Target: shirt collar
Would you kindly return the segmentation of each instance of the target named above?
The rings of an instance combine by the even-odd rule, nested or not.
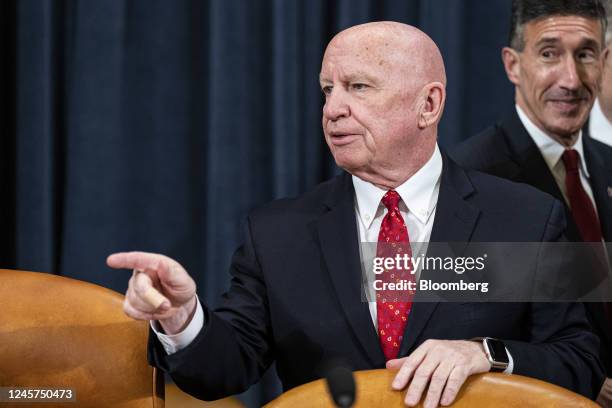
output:
[[[406,181],[395,189],[402,199],[400,206],[400,211],[402,208],[402,203],[421,223],[426,224],[436,206],[437,200],[434,196],[440,177],[442,170],[442,159],[440,151],[436,143],[435,149],[430,159],[413,175]],[[352,179],[356,195],[357,213],[364,225],[369,228],[378,211],[379,207],[382,207],[381,200],[383,196],[387,191],[380,188],[353,175]]]
[[[555,168],[561,159],[566,147],[548,135],[533,123],[520,107],[516,104],[516,109],[519,117],[526,130],[540,151],[547,165],[551,171]],[[572,148],[577,151],[581,160],[580,161],[581,170],[588,179],[589,175],[585,160],[582,136],[582,129],[578,133],[578,137]]]

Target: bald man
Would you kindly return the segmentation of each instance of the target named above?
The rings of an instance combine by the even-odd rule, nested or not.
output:
[[[352,27],[336,35],[326,49],[320,73],[320,85],[325,98],[322,121],[326,141],[337,164],[347,171],[297,198],[275,201],[251,213],[247,218],[244,244],[236,251],[229,269],[233,280],[218,309],[210,310],[196,294],[196,284],[177,262],[162,255],[136,252],[113,254],[108,259],[108,266],[138,270],[131,278],[124,305],[126,313],[133,318],[151,321],[150,362],[168,372],[180,388],[201,399],[214,399],[245,391],[274,362],[285,390],[321,377],[321,367],[330,361],[343,361],[355,370],[382,368],[397,370],[392,388],[404,392],[406,405],[415,406],[421,399],[427,407],[451,404],[468,376],[490,370],[532,376],[560,385],[592,397],[602,382],[601,366],[597,358],[598,339],[590,333],[581,304],[466,303],[419,302],[410,289],[392,293],[378,291],[373,299],[363,299],[362,271],[368,267],[363,243],[374,243],[377,254],[388,254],[391,247],[411,252],[410,243],[424,242],[555,241],[563,235],[564,216],[561,204],[534,189],[475,172],[466,172],[438,150],[437,129],[445,102],[445,72],[440,52],[431,39],[414,27],[392,22],[378,22]],[[414,274],[389,267],[384,273],[386,279]]]

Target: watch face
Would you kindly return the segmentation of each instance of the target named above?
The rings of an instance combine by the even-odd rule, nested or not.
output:
[[[487,344],[491,357],[494,361],[504,363],[509,363],[508,358],[506,350],[504,345],[502,341],[493,339],[487,339]]]

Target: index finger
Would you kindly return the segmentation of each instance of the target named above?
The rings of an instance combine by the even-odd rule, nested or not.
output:
[[[117,269],[129,269],[143,271],[151,270],[169,272],[169,269],[172,263],[172,260],[164,255],[144,252],[135,251],[133,252],[123,252],[112,254],[107,258],[106,262],[109,267]]]

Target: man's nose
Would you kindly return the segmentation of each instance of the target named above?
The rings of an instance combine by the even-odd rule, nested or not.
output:
[[[581,76],[581,67],[576,62],[573,56],[568,56],[563,63],[561,70],[559,85],[563,88],[570,90],[575,90],[579,89],[582,85]]]
[[[347,95],[343,90],[334,88],[326,97],[326,101],[323,110],[323,114],[326,119],[333,121],[335,121],[343,117],[348,117],[350,114],[350,108],[347,99]]]

